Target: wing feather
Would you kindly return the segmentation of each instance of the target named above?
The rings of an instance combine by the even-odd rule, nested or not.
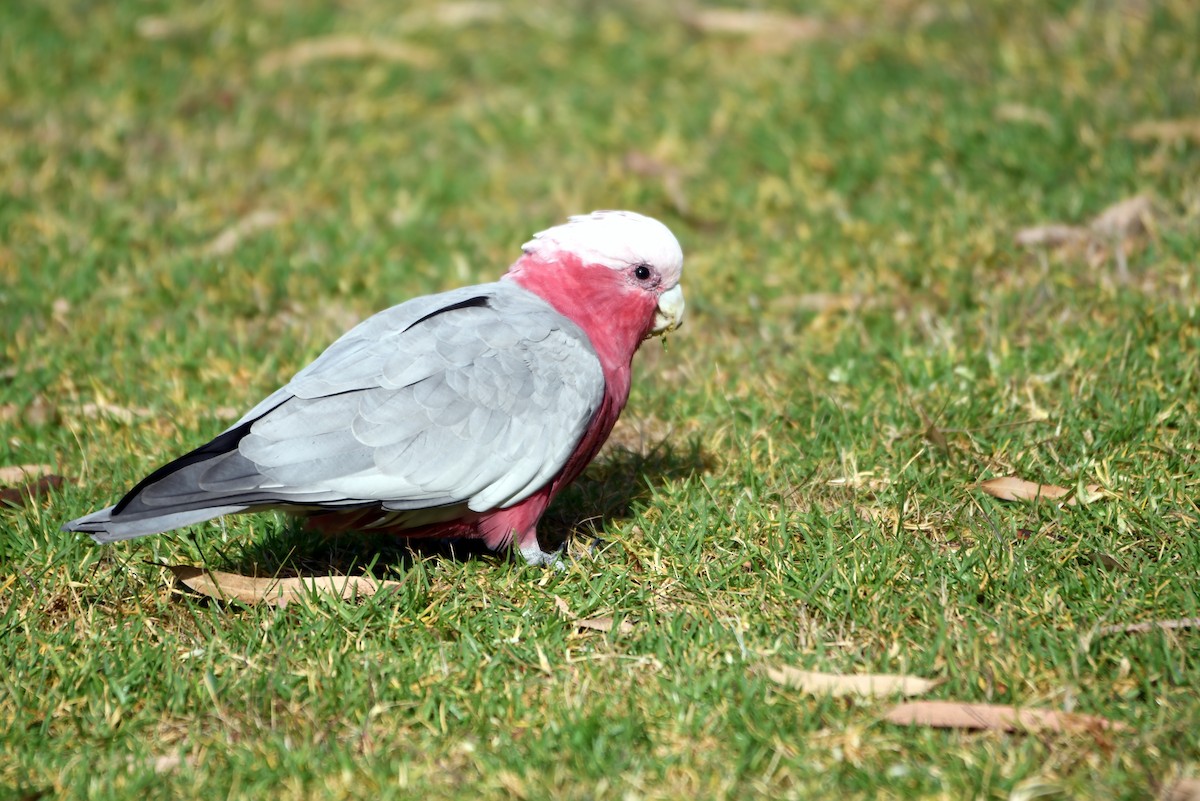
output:
[[[513,284],[501,283],[443,294],[439,303],[410,302],[363,322],[284,387],[286,396],[263,414],[237,446],[241,456],[255,467],[261,484],[280,496],[336,496],[340,502],[377,502],[393,510],[464,504],[476,512],[511,505],[530,495],[561,470],[600,406],[604,387],[601,366],[584,332],[539,298]]]

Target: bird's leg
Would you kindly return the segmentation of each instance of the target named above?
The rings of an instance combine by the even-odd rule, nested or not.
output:
[[[532,530],[517,539],[517,549],[528,564],[536,566],[551,566],[559,570],[566,569],[562,559],[566,553],[566,540],[555,551],[543,551],[536,535],[536,530]]]

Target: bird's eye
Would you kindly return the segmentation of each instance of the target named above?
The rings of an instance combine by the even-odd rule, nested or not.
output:
[[[647,280],[651,275],[651,271],[649,267],[643,264],[636,267],[634,274],[637,279],[643,281]]]

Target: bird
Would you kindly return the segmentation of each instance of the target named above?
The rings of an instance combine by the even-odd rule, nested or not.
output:
[[[642,342],[683,325],[682,248],[670,229],[660,221],[634,212],[605,210],[577,216],[533,235],[519,257],[497,281],[410,299],[365,319],[211,441],[150,472],[115,504],[63,524],[63,531],[87,533],[99,544],[156,534],[232,514],[278,510],[298,516],[315,529],[328,532],[384,532],[405,538],[479,539],[493,553],[511,549],[533,565],[557,564],[563,549],[543,550],[536,525],[555,496],[582,473],[606,441],[630,396],[633,358]]]

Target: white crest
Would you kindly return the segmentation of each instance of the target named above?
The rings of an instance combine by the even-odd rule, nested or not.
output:
[[[587,262],[601,264],[616,269],[623,269],[644,263],[656,268],[662,276],[664,284],[669,287],[678,283],[682,271],[683,255],[677,239],[665,225],[655,219],[629,211],[595,211],[590,214],[570,217],[568,222],[535,234],[533,239],[521,246],[524,252],[538,254],[564,250],[578,255]]]

